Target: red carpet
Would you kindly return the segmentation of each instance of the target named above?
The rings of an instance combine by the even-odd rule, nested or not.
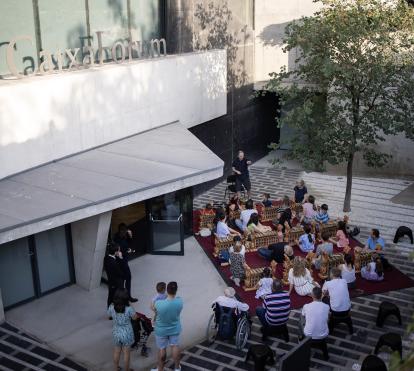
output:
[[[414,281],[394,267],[384,273],[384,280],[380,282],[375,282],[364,280],[357,274],[356,290],[350,290],[350,296],[354,297],[374,294],[397,290],[414,286]],[[250,306],[250,311],[254,312],[255,308],[261,304],[260,300],[255,299],[255,291],[246,292],[240,287],[236,287],[230,277],[230,271],[229,267],[221,267],[217,259],[213,256],[214,246],[214,236],[207,237],[195,236],[201,246],[228,285],[234,287],[239,297]],[[246,253],[246,263],[252,268],[269,266],[269,262],[262,258],[255,252]],[[292,291],[291,298],[292,309],[300,308],[305,304],[311,302],[311,298],[297,295],[295,291]],[[354,239],[350,239],[350,247],[361,246],[363,245]],[[278,270],[278,277],[281,278],[283,268],[281,264],[277,266]],[[307,255],[300,251],[298,247],[294,248],[295,255]],[[317,276],[314,269],[314,279],[320,283],[322,282]],[[197,214],[195,211],[194,220],[194,224],[197,225]],[[334,248],[334,252],[339,252]]]

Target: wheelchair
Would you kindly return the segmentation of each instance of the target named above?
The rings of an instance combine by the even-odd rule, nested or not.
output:
[[[217,340],[230,340],[235,338],[236,349],[241,350],[245,347],[251,332],[251,321],[247,312],[238,312],[236,308],[232,308],[220,306],[216,303],[213,306],[213,312],[209,319],[206,334],[208,344],[211,345]],[[224,324],[220,319],[221,314],[227,316],[231,315],[232,324]],[[224,329],[223,326],[231,326],[231,329],[228,328]],[[229,334],[229,329],[231,333]]]

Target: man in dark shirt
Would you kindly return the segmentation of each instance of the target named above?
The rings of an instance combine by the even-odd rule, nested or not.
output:
[[[265,247],[259,248],[257,252],[258,252],[259,255],[267,260],[274,260],[278,263],[283,263],[285,254],[289,256],[293,256],[293,249],[285,242],[280,242],[269,245],[266,249]]]
[[[130,297],[129,300],[131,302],[135,302],[139,300],[131,296],[131,272],[128,263],[128,256],[132,251],[129,245],[132,238],[132,234],[125,223],[121,223],[118,228],[118,231],[114,237],[114,241],[120,246],[120,250],[122,254],[121,267],[125,277],[125,287],[128,291]]]
[[[236,176],[236,190],[239,198],[240,198],[240,194],[243,185],[247,192],[247,198],[250,199],[252,194],[250,192],[251,188],[251,184],[250,182],[248,166],[251,165],[251,161],[247,160],[245,157],[244,153],[241,149],[238,153],[238,157],[233,161],[232,165],[232,169]]]
[[[116,290],[124,288],[124,280],[125,280],[123,271],[121,267],[120,254],[120,249],[119,245],[111,244],[108,248],[108,253],[104,259],[104,268],[107,275],[108,285],[108,289],[107,308],[113,302],[113,298]]]

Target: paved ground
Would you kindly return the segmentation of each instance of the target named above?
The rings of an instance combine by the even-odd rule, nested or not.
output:
[[[353,299],[353,310],[352,315],[356,334],[351,336],[342,325],[329,336],[329,344],[330,358],[329,362],[322,360],[320,354],[315,351],[312,357],[312,368],[326,370],[351,370],[354,363],[361,363],[365,356],[372,352],[378,338],[383,333],[392,331],[403,335],[405,353],[408,349],[409,341],[405,332],[405,328],[414,312],[414,288]],[[357,225],[361,228],[360,240],[365,241],[368,236],[370,228],[377,227],[387,242],[387,256],[392,263],[405,273],[414,279],[414,265],[412,259],[407,258],[409,254],[414,248],[406,238],[396,245],[392,241],[396,228],[401,225],[414,226],[414,207],[404,204],[394,204],[391,200],[409,187],[411,182],[397,179],[363,178],[354,178],[351,219],[351,223]],[[251,177],[253,188],[253,199],[258,200],[262,192],[269,192],[275,199],[287,194],[292,196],[292,189],[297,179],[304,179],[311,194],[315,195],[318,203],[328,203],[331,216],[343,215],[341,210],[345,185],[345,177],[314,173],[303,173],[296,167],[292,169],[279,169],[271,167],[265,159],[251,167]],[[245,352],[238,352],[232,344],[218,342],[209,348],[204,342],[186,350],[183,362],[187,370],[230,370],[251,369],[251,365],[244,364]],[[390,320],[381,330],[374,325],[379,303],[385,299],[398,304],[403,317],[403,326],[399,326],[396,321]],[[279,355],[292,348],[297,342],[299,310],[291,313],[289,324],[291,339],[288,343],[274,339],[268,343]],[[222,183],[196,198],[194,207],[201,207],[209,200],[222,201],[226,184]],[[260,342],[259,326],[256,319],[253,328],[251,343]],[[389,355],[385,350],[379,356],[388,361]]]
[[[107,291],[104,285],[89,292],[77,286],[73,285],[32,302],[6,312],[6,318],[10,323],[41,340],[59,352],[86,365],[88,370],[99,371],[112,371],[112,322],[107,319],[105,308]],[[149,302],[155,294],[155,286],[158,281],[166,281],[177,280],[179,287],[179,295],[183,297],[185,304],[182,317],[183,321],[182,343],[186,348],[202,340],[205,332],[204,318],[209,316],[211,303],[223,292],[225,285],[218,273],[193,237],[185,239],[185,256],[160,256],[146,255],[130,262],[133,293],[140,299],[134,306],[138,311],[150,316]],[[135,370],[148,370],[155,362],[155,344],[154,335],[151,335],[147,345],[152,348],[148,358],[141,357],[137,351],[133,352],[131,367]]]
[[[27,370],[67,371],[86,371],[86,368],[74,362],[68,358],[57,353],[45,344],[23,332],[15,327],[7,323],[0,324],[0,370],[10,370],[14,371]]]

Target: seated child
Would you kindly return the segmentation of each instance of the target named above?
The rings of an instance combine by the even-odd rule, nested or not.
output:
[[[277,242],[284,242],[284,235],[283,230],[284,226],[280,224],[278,224],[276,228],[277,236]]]
[[[322,204],[315,216],[315,221],[316,221],[321,224],[326,224],[329,220],[330,219],[328,213],[328,205],[326,204]]]
[[[265,193],[264,192],[263,197],[262,203],[264,207],[271,207],[272,205],[272,201],[270,199],[270,195],[269,193]]]
[[[313,261],[315,268],[319,270],[321,265],[322,257],[322,253],[325,252],[330,256],[333,254],[333,245],[329,240],[329,233],[325,232],[322,235],[322,240],[323,242],[319,245],[317,246],[315,259]]]
[[[343,249],[349,246],[349,238],[348,240],[346,229],[346,225],[344,221],[339,221],[335,239],[330,238],[330,241],[336,245],[338,249]]]
[[[263,276],[259,281],[256,287],[257,289],[255,297],[257,299],[262,299],[267,295],[271,293],[272,293],[272,289],[273,281],[271,270],[269,267],[265,267],[263,271]]]
[[[271,227],[262,225],[259,221],[259,217],[257,213],[255,213],[251,215],[249,220],[247,224],[247,230],[246,228],[247,233],[261,233],[268,232],[272,230]]]
[[[307,200],[303,205],[303,214],[301,222],[304,224],[308,224],[314,221],[316,213],[317,213],[317,208],[315,204],[315,197],[311,195],[310,194]]]
[[[207,203],[204,209],[202,209],[200,213],[204,215],[215,215],[215,213],[216,213],[214,209],[213,204],[214,203],[211,202]]]
[[[290,201],[289,197],[285,195],[283,198],[282,203],[277,209],[278,217],[278,219],[280,219],[282,214],[286,211],[284,210],[290,209]]]
[[[150,309],[154,312],[154,316],[152,320],[153,323],[155,323],[156,318],[156,314],[155,303],[160,300],[164,300],[167,298],[166,289],[166,283],[164,282],[158,282],[156,285],[156,289],[157,293],[153,298],[151,302]]]
[[[384,278],[383,265],[381,261],[381,259],[377,254],[373,254],[372,259],[372,260],[368,265],[361,268],[361,277],[367,280],[374,281],[382,281]]]
[[[312,233],[311,235],[311,230],[312,230],[310,225],[306,225],[304,229],[305,233],[304,234],[300,236],[299,240],[297,242],[301,251],[306,253],[314,250],[315,244],[315,237]]]

